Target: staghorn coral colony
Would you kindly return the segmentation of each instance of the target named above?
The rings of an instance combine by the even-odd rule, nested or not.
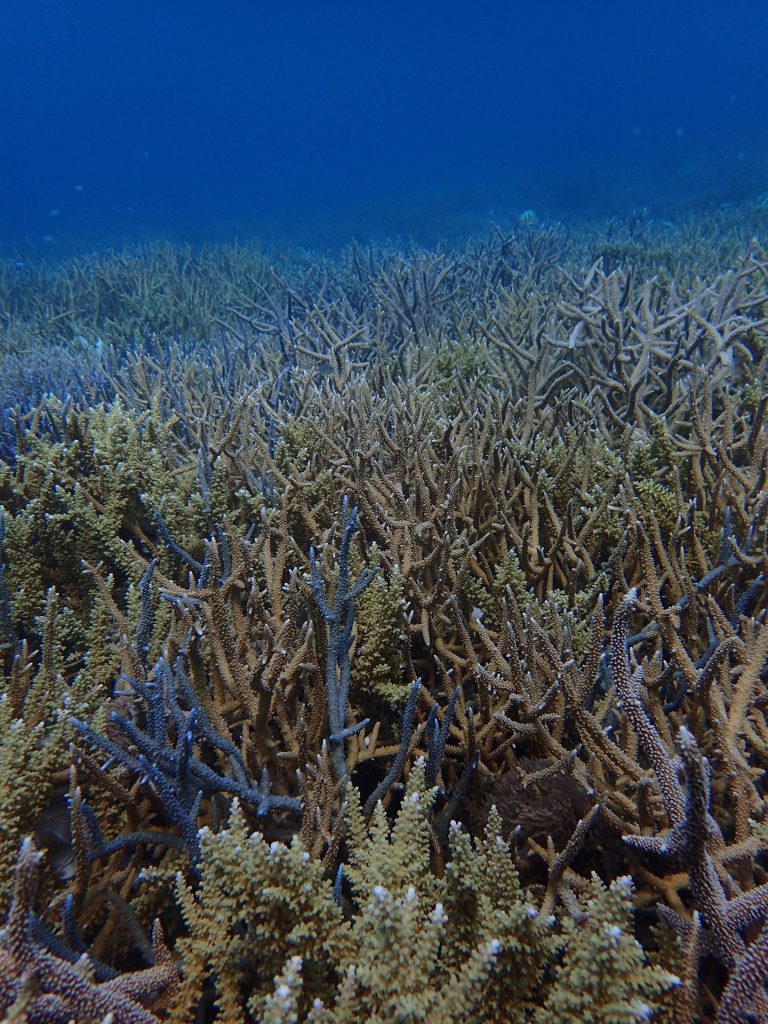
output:
[[[768,620],[768,256],[750,235],[767,224],[758,208],[673,225],[619,224],[577,231],[529,226],[451,251],[350,250],[334,261],[226,246],[186,252],[167,247],[78,259],[53,269],[5,263],[0,271],[3,413],[0,429],[0,652],[4,671],[0,716],[0,999],[5,1021],[45,1024],[475,1022],[542,1024],[768,1021]]]

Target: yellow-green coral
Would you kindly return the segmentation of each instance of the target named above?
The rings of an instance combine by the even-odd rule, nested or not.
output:
[[[296,839],[288,846],[251,834],[237,805],[226,830],[216,835],[204,832],[201,878],[196,892],[180,879],[177,892],[188,933],[178,941],[185,980],[170,1019],[187,1023],[209,977],[215,984],[218,1019],[228,1022],[293,1020],[318,1024],[383,1024],[395,1020],[417,1024],[463,1024],[470,1021],[576,1024],[580,1012],[603,1024],[640,1020],[675,980],[667,971],[646,965],[643,951],[631,934],[632,890],[626,879],[605,887],[595,876],[584,901],[585,921],[544,919],[521,885],[496,813],[491,813],[484,837],[474,841],[456,822],[450,826],[446,869],[441,878],[431,864],[430,813],[435,793],[425,787],[423,761],[412,770],[395,822],[390,824],[380,804],[367,825],[354,790],[348,795],[348,855],[343,875],[350,888],[348,918],[334,900],[333,885]]]
[[[582,1024],[586,1019],[598,1024],[640,1024],[651,1019],[657,999],[681,981],[665,969],[649,964],[641,946],[633,936],[631,878],[619,878],[607,886],[593,873],[583,903],[586,919],[580,922],[568,917],[562,928],[563,955],[556,969],[553,987],[534,1018],[536,1024]]]
[[[401,705],[407,697],[410,687],[407,683],[403,683],[401,666],[405,600],[403,579],[397,567],[385,576],[381,569],[381,555],[377,546],[373,543],[369,550],[369,566],[380,570],[371,583],[358,598],[356,608],[356,645],[352,668],[353,693],[371,693],[394,705]]]
[[[494,574],[494,581],[501,594],[505,594],[507,587],[511,590],[513,596],[522,608],[530,596],[526,584],[526,577],[517,554],[514,550],[510,550],[503,559],[496,567]]]
[[[279,842],[268,844],[260,833],[250,833],[240,807],[235,803],[227,829],[216,834],[206,831],[201,837],[203,857],[199,887],[194,891],[182,877],[178,878],[177,895],[188,934],[179,940],[184,984],[173,1007],[170,1020],[185,1024],[192,1018],[209,978],[215,981],[215,1002],[221,1021],[232,1024],[244,1023],[270,991],[271,981],[289,955],[302,955],[306,980],[314,996],[331,992],[335,981],[335,966],[347,953],[347,927],[320,864],[311,860],[296,837],[289,847]]]
[[[18,650],[11,670],[0,693],[0,909],[6,905],[13,880],[12,865],[22,838],[34,831],[38,816],[48,804],[57,784],[62,785],[61,768],[67,763],[68,747],[73,736],[68,717],[73,714],[88,714],[102,695],[89,679],[77,679],[69,686],[64,676],[63,648],[57,635],[59,597],[52,588],[47,595],[46,615],[40,620],[41,649],[38,661],[25,646]]]
[[[90,589],[82,580],[82,561],[94,564],[103,561],[129,579],[137,579],[139,574],[133,553],[126,549],[125,540],[138,536],[151,511],[160,511],[178,544],[196,547],[209,528],[196,496],[197,482],[192,464],[185,473],[178,473],[171,464],[169,425],[153,412],[137,418],[118,401],[108,407],[96,406],[83,415],[71,416],[60,428],[68,433],[68,440],[54,441],[44,435],[31,435],[26,449],[19,457],[14,477],[7,473],[0,494],[6,506],[7,581],[16,621],[21,625],[42,612],[46,587],[56,585],[83,621],[88,617],[87,599]]]

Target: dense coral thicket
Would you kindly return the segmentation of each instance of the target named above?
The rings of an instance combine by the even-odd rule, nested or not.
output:
[[[4,415],[0,441],[0,651],[4,674],[0,710],[0,1005],[8,1021],[377,1022],[768,1021],[768,876],[765,774],[768,769],[768,257],[743,231],[758,210],[673,229],[635,223],[582,233],[526,228],[454,251],[351,251],[337,260],[273,259],[238,248],[184,254],[167,249],[0,275]]]

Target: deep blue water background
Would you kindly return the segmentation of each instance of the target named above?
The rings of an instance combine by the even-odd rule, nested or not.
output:
[[[160,237],[191,241],[256,236],[322,247],[359,237],[395,235],[424,241],[479,229],[493,219],[504,222],[531,208],[541,217],[597,217],[646,208],[655,216],[748,199],[768,193],[768,3],[715,0],[580,0],[576,2],[411,2],[362,0],[173,2],[134,0],[0,0],[0,246],[25,241],[54,250]]]

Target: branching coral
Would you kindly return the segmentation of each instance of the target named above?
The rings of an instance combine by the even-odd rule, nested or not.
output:
[[[250,836],[237,807],[226,831],[203,835],[202,882],[196,894],[179,882],[179,897],[189,935],[180,941],[185,982],[171,1018],[185,1022],[204,991],[209,971],[220,1020],[247,1020],[246,1003],[254,1019],[271,1019],[281,1011],[301,1020],[346,1024],[358,1019],[462,1022],[482,1016],[502,1023],[573,1018],[576,1000],[607,1022],[615,1015],[642,1020],[641,1009],[676,981],[668,972],[645,965],[642,949],[628,933],[632,888],[624,882],[607,889],[596,879],[591,883],[581,924],[559,930],[526,899],[500,831],[500,819],[493,813],[484,838],[474,841],[454,822],[450,830],[448,863],[442,879],[431,873],[429,814],[434,794],[424,788],[424,763],[415,765],[394,823],[391,828],[380,803],[368,826],[353,792],[348,805],[348,859],[344,866],[346,917],[334,898],[340,894],[298,843],[268,845],[258,832]],[[567,951],[553,983],[549,976],[561,948]]]
[[[79,1024],[88,1024],[95,1020],[111,1019],[117,1024],[156,1024],[158,1018],[145,1007],[162,1006],[175,990],[178,978],[172,956],[165,944],[161,927],[156,922],[152,942],[153,965],[145,970],[125,974],[105,982],[94,982],[84,961],[73,964],[48,952],[36,942],[31,928],[33,907],[37,888],[41,856],[28,838],[22,845],[16,865],[14,894],[0,942],[0,1007],[14,1019],[26,1020],[31,1024],[49,1024],[75,1021]]]
[[[9,348],[26,331],[30,354],[49,336],[109,329],[69,399],[55,386],[32,392],[63,360],[42,359],[23,387],[11,354],[6,358],[16,396],[0,426],[2,704],[0,708],[0,895],[11,899],[13,858],[25,834],[45,848],[34,948],[61,959],[69,946],[122,977],[159,917],[185,972],[171,1008],[141,1009],[180,1021],[290,1019],[344,1023],[399,1014],[414,1020],[643,1019],[647,1007],[707,1024],[761,1011],[766,829],[768,597],[768,265],[735,213],[719,216],[717,234],[641,224],[611,227],[609,240],[529,226],[455,252],[350,251],[336,261],[266,260],[247,251],[157,252],[29,277],[41,294],[24,299],[16,279],[0,273],[9,313],[0,326]],[[211,341],[159,340],[174,315]],[[116,294],[83,297],[81,274],[96,268]],[[158,336],[126,347],[151,321]],[[30,983],[11,998],[36,998]]]

